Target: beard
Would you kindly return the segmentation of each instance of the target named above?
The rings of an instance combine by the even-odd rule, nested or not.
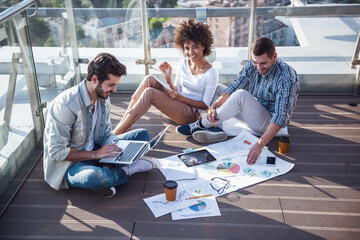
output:
[[[95,88],[95,92],[97,96],[98,97],[105,100],[110,96],[106,94],[108,93],[112,93],[114,91],[105,92],[102,88],[102,82],[101,84],[97,84],[99,85]]]

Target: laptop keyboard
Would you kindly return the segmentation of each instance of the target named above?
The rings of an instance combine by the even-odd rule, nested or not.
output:
[[[116,161],[126,162],[130,162],[133,158],[139,151],[139,150],[143,145],[144,147],[144,143],[130,142],[122,152],[115,160]]]

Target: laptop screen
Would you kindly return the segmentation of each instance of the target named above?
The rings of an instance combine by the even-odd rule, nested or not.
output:
[[[149,144],[150,149],[154,149],[155,145],[158,143],[169,127],[170,126],[167,126],[153,138],[150,140],[148,144]]]

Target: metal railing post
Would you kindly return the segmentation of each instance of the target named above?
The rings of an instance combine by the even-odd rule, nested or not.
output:
[[[62,15],[62,21],[63,19],[62,26],[62,31],[63,29],[62,36],[62,41],[61,45],[62,49],[62,53],[64,56],[67,55],[67,51],[68,35],[68,22],[67,15],[68,14],[64,13]]]
[[[14,53],[12,54],[12,58],[11,71],[9,77],[9,81],[5,107],[4,120],[6,122],[8,129],[10,126],[11,118],[13,106],[15,92],[16,86],[16,82],[19,69],[19,65],[20,53]]]
[[[248,44],[248,59],[251,59],[251,47],[252,43],[254,40],[255,31],[256,25],[256,16],[257,4],[257,0],[252,0],[251,6],[250,23],[249,29]]]
[[[38,0],[24,0],[20,2],[5,10],[0,13],[0,24],[4,23],[5,22],[12,17],[13,17],[27,9],[31,6],[38,2],[36,1]]]
[[[146,0],[140,0],[141,6],[141,12],[142,28],[143,38],[144,56],[145,74],[146,76],[149,75],[149,66],[152,62],[151,56],[150,53],[150,44],[149,33],[148,20],[146,12]]]
[[[80,83],[81,79],[80,73],[81,73],[80,65],[79,60],[79,55],[77,47],[77,40],[74,15],[73,11],[72,2],[71,0],[65,0],[66,11],[66,15],[68,22],[68,30],[70,37],[70,43],[74,65],[75,75],[75,84]]]
[[[30,44],[30,39],[28,25],[26,19],[25,12],[23,12],[22,16],[16,17],[12,19],[17,33],[19,45],[21,53],[22,60],[25,76],[30,105],[32,118],[34,126],[36,146],[41,149],[42,145],[42,140],[44,128],[44,119],[42,114],[36,116],[37,109],[41,105],[39,88],[37,79],[36,72],[32,50]]]
[[[357,70],[355,82],[354,93],[354,95],[359,95],[360,93],[360,66],[357,66]]]
[[[359,32],[355,46],[355,48],[353,56],[351,62],[352,65],[351,68],[355,68],[357,69],[355,82],[354,91],[354,95],[356,95],[360,94],[360,34]]]

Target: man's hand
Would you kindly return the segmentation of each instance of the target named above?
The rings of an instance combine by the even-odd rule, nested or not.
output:
[[[70,161],[75,161],[73,162],[88,160],[97,160],[104,157],[112,156],[116,156],[123,150],[114,144],[108,144],[95,151],[83,151],[71,148],[69,154],[65,160]]]
[[[263,148],[258,142],[251,147],[246,160],[247,164],[251,164],[249,165],[255,164],[261,153],[263,149]]]
[[[270,122],[265,132],[253,146],[251,147],[246,160],[248,164],[252,164],[256,163],[257,160],[263,149],[274,137],[279,130],[280,130],[280,126],[277,124]]]
[[[100,159],[101,158],[111,156],[116,156],[123,150],[120,148],[115,144],[108,144],[106,145],[105,145],[96,151],[96,159]]]
[[[208,110],[207,118],[210,122],[215,123],[218,121],[220,121],[216,118],[217,112],[216,114],[216,109],[222,106],[230,96],[225,91],[210,108],[211,108],[211,114],[209,109],[209,112]]]

